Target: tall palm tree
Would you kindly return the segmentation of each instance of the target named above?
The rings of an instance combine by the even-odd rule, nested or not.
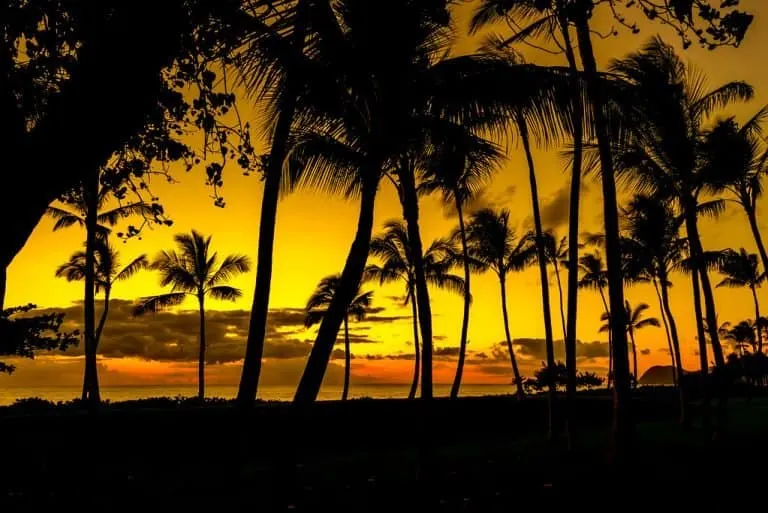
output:
[[[502,311],[507,348],[509,352],[518,398],[522,399],[525,395],[522,381],[512,343],[506,299],[506,281],[508,273],[522,270],[534,261],[536,254],[536,246],[532,244],[530,237],[517,237],[514,230],[509,224],[509,211],[505,209],[498,211],[491,209],[483,209],[473,213],[467,226],[467,239],[469,260],[474,268],[479,271],[492,270],[499,279]]]
[[[171,285],[171,292],[142,298],[134,310],[134,315],[142,315],[149,312],[154,313],[180,304],[189,296],[194,296],[198,300],[199,314],[198,391],[198,398],[202,401],[205,396],[205,353],[206,349],[205,298],[210,297],[218,300],[235,301],[243,295],[240,289],[224,284],[236,275],[249,272],[251,265],[250,259],[243,255],[228,255],[219,263],[218,253],[210,250],[211,236],[205,237],[193,229],[189,234],[178,234],[174,237],[178,250],[167,250],[160,253],[151,264],[151,268],[160,272],[160,282],[163,287]]]
[[[139,271],[148,267],[149,263],[145,254],[138,256],[127,265],[121,269],[118,252],[104,239],[98,239],[95,248],[95,295],[102,291],[104,295],[104,305],[98,325],[95,332],[92,350],[96,353],[109,312],[111,289],[116,282],[127,280]],[[69,261],[59,266],[55,273],[56,277],[64,278],[68,281],[83,281],[88,273],[86,265],[87,258],[86,251],[81,250],[72,254]],[[99,394],[98,375],[96,371],[91,377],[92,382],[88,383],[84,380],[81,399],[85,401],[90,393],[95,390],[97,398]]]
[[[762,179],[765,173],[768,160],[768,150],[765,144],[762,124],[768,117],[768,106],[762,108],[740,127],[732,117],[719,120],[714,127],[705,133],[702,152],[704,156],[704,174],[713,182],[730,193],[731,199],[741,206],[747,216],[750,226],[764,269],[768,269],[768,253],[761,235],[757,219],[757,202],[763,192]]]
[[[409,400],[415,397],[419,382],[421,359],[418,324],[419,317],[415,299],[417,294],[414,264],[412,256],[414,250],[410,245],[407,228],[401,221],[391,221],[385,224],[385,232],[371,241],[370,251],[372,255],[382,260],[382,264],[367,265],[364,276],[366,280],[375,280],[381,284],[399,282],[405,285],[404,305],[411,304],[413,328],[415,359],[413,379],[409,393]],[[460,277],[450,273],[451,269],[457,264],[456,250],[449,241],[439,239],[432,243],[423,256],[424,272],[429,285],[464,295],[466,294],[466,282]]]
[[[473,134],[460,126],[446,123],[441,132],[433,153],[427,156],[426,172],[420,188],[424,192],[440,191],[443,203],[455,209],[458,220],[458,226],[453,238],[460,240],[465,287],[460,341],[457,368],[450,394],[450,398],[457,398],[460,390],[466,356],[467,342],[470,313],[471,293],[470,289],[471,275],[470,263],[467,257],[467,242],[464,210],[467,203],[477,195],[487,183],[503,158],[500,149],[494,144]]]
[[[660,321],[654,317],[643,318],[644,312],[650,308],[648,304],[644,303],[640,303],[633,309],[629,301],[625,301],[625,308],[627,321],[627,330],[632,345],[633,361],[633,372],[635,379],[635,384],[637,384],[639,379],[637,359],[637,348],[635,340],[635,332],[646,327],[661,327]]]
[[[707,168],[701,156],[703,124],[717,109],[734,101],[750,99],[753,95],[753,88],[744,82],[729,82],[708,92],[702,75],[686,67],[671,47],[657,37],[650,40],[641,50],[611,64],[610,71],[624,79],[631,87],[625,110],[627,137],[617,148],[617,164],[619,172],[626,173],[641,191],[660,195],[675,202],[683,214],[694,273],[694,280],[699,281],[704,300],[710,339],[716,364],[723,367],[725,361],[716,328],[716,312],[714,299],[698,228],[698,216],[702,211],[700,197],[715,186],[706,172]],[[722,210],[722,202],[711,203],[710,213]],[[703,331],[703,319],[697,319],[699,331]]]
[[[351,357],[349,330],[348,324],[350,315],[359,322],[363,320],[370,309],[373,295],[373,291],[362,292],[358,291],[348,308],[347,314],[344,319],[344,331],[345,365],[343,390],[341,400],[345,401],[348,397],[350,381]],[[319,322],[322,318],[335,293],[340,277],[339,275],[331,275],[322,279],[308,301],[306,307],[305,327],[310,327]]]
[[[738,288],[747,287],[751,290],[755,312],[755,319],[760,319],[760,312],[759,303],[757,295],[757,289],[765,282],[768,277],[765,272],[759,272],[758,259],[757,254],[749,254],[743,247],[737,252],[730,249],[723,252],[718,268],[719,272],[725,276],[716,286],[719,287],[731,287]],[[759,323],[756,322],[754,327],[756,334],[755,339],[757,342],[757,351],[762,353],[762,337],[760,333]]]
[[[410,239],[417,250],[419,241],[416,168],[417,156],[430,145],[431,128],[446,120],[457,122],[473,130],[502,129],[512,105],[538,103],[542,123],[554,118],[556,93],[570,84],[561,72],[530,65],[517,65],[502,57],[482,55],[449,56],[445,51],[451,41],[450,18],[445,2],[422,2],[414,0],[347,1],[333,2],[335,15],[326,17],[326,25],[314,40],[324,74],[329,77],[327,95],[317,98],[305,119],[312,135],[300,134],[297,138],[299,169],[323,170],[319,176],[307,181],[337,191],[348,191],[349,184],[361,198],[361,209],[356,236],[343,271],[339,291],[322,322],[295,398],[296,402],[309,402],[316,398],[345,309],[363,275],[373,223],[373,207],[382,171],[396,180],[401,191]],[[431,398],[431,317],[426,280],[419,261],[423,253],[415,250],[416,298],[422,337],[422,393],[425,399]],[[522,92],[503,90],[496,85],[506,81],[528,85]],[[398,26],[398,38],[391,39],[391,26]]]
[[[606,319],[610,318],[611,311],[605,296],[605,290],[608,286],[607,271],[604,266],[603,260],[599,253],[594,252],[585,254],[579,257],[577,266],[580,271],[580,278],[578,284],[580,288],[596,289],[599,293],[603,304],[604,310],[603,315],[605,315]],[[613,376],[613,361],[615,356],[613,349],[613,330],[608,330],[609,358],[607,386],[610,388]]]
[[[552,264],[555,274],[559,297],[560,314],[564,341],[567,337],[567,332],[563,292],[560,276],[560,266],[564,264],[567,269],[570,249],[566,235],[557,240],[553,232],[548,231],[544,233],[544,241],[545,255],[548,264]]]
[[[46,215],[56,220],[54,231],[77,225],[85,228],[86,236],[85,246],[84,307],[85,366],[84,379],[84,387],[87,393],[85,399],[96,405],[101,401],[97,378],[96,347],[95,293],[96,281],[95,273],[96,265],[96,255],[98,240],[107,238],[111,228],[120,220],[134,215],[151,216],[156,213],[152,207],[141,201],[127,204],[104,210],[107,206],[112,192],[112,188],[101,184],[101,170],[96,167],[94,172],[88,174],[88,181],[61,197],[62,206],[49,206],[46,210]]]

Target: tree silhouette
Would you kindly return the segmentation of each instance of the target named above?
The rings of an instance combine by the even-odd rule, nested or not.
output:
[[[731,250],[727,250],[723,252],[718,268],[719,272],[725,276],[716,286],[721,287],[749,288],[752,294],[753,302],[755,310],[755,319],[761,319],[760,313],[759,302],[757,296],[757,288],[765,282],[767,277],[765,273],[759,271],[757,258],[757,254],[750,254],[742,247],[738,252]],[[762,338],[758,322],[756,322],[754,327],[757,344],[757,352],[762,352]]]
[[[500,282],[501,303],[506,341],[510,357],[518,398],[522,399],[525,395],[522,381],[512,343],[509,327],[509,319],[506,300],[506,278],[509,273],[522,270],[535,260],[536,248],[529,237],[517,237],[514,231],[509,225],[509,211],[505,209],[498,211],[483,209],[473,213],[467,226],[467,236],[469,260],[475,270],[481,272],[490,270],[495,273]]]
[[[744,320],[733,326],[727,322],[722,324],[719,330],[723,337],[733,343],[737,351],[741,352],[743,357],[744,351],[747,347],[751,347],[753,352],[757,352],[757,342],[755,329],[751,322]]]
[[[625,300],[625,305],[626,319],[628,320],[626,328],[632,345],[633,370],[634,381],[636,385],[639,379],[637,360],[637,349],[634,335],[635,331],[650,326],[657,327],[661,326],[660,321],[654,317],[642,318],[645,311],[650,308],[648,304],[642,302],[633,308],[629,302]],[[606,323],[600,328],[600,332],[610,331],[610,323],[609,316],[604,313],[600,318]]]
[[[610,318],[610,310],[605,295],[605,290],[608,286],[607,273],[601,256],[596,252],[582,255],[579,259],[577,264],[580,271],[579,288],[597,289],[602,301],[606,318]],[[613,360],[615,356],[613,349],[613,331],[608,331],[609,355],[609,363],[607,384],[610,388],[613,375]]]
[[[568,268],[568,261],[570,250],[567,237],[563,236],[558,241],[552,231],[544,232],[544,240],[545,256],[548,264],[552,264],[555,272],[556,281],[558,289],[560,312],[563,334],[563,340],[567,338],[567,332],[563,293],[560,275],[560,266],[563,265]]]
[[[241,290],[224,284],[236,275],[248,272],[251,267],[249,258],[242,255],[228,255],[218,264],[218,253],[210,251],[211,236],[205,237],[193,229],[190,234],[178,234],[173,237],[179,250],[162,251],[151,264],[151,268],[160,272],[160,282],[163,287],[171,285],[171,292],[143,298],[134,309],[134,315],[141,315],[180,305],[187,296],[195,296],[198,302],[200,323],[198,369],[198,399],[203,400],[205,396],[205,376],[204,372],[206,343],[205,312],[205,298],[209,296],[219,300],[234,301],[242,296]]]
[[[418,313],[415,301],[416,291],[414,264],[412,256],[414,251],[409,242],[407,228],[400,221],[391,221],[385,224],[385,233],[372,239],[370,249],[371,255],[383,260],[381,265],[372,264],[366,267],[364,279],[377,281],[381,284],[401,281],[405,286],[405,305],[411,304],[413,327],[415,358],[413,379],[409,393],[409,400],[415,397],[419,381],[421,357],[420,353],[418,329]],[[451,274],[451,270],[457,263],[456,250],[449,241],[438,239],[430,245],[423,257],[425,276],[429,284],[438,288],[465,295],[466,291],[466,283],[461,277]]]
[[[428,157],[425,176],[420,187],[420,191],[429,192],[439,189],[444,205],[455,208],[458,220],[458,227],[453,238],[460,241],[465,285],[462,324],[457,368],[450,394],[450,398],[457,398],[460,390],[465,361],[470,314],[471,292],[470,288],[471,278],[470,262],[467,258],[467,242],[465,220],[465,207],[485,186],[502,159],[501,151],[496,145],[471,133],[462,127],[446,123],[437,138],[435,151]]]
[[[348,308],[347,314],[344,319],[344,334],[345,362],[344,381],[341,401],[347,401],[350,382],[351,352],[348,322],[350,314],[358,322],[363,320],[370,309],[373,295],[373,291],[362,292],[358,291]],[[322,279],[309,299],[305,308],[306,312],[305,326],[310,327],[320,322],[336,291],[340,277],[339,275],[332,275]]]
[[[145,254],[140,255],[124,267],[120,268],[119,254],[108,242],[105,238],[99,238],[95,246],[94,261],[95,293],[104,292],[104,305],[98,325],[94,333],[93,344],[90,350],[94,352],[91,358],[95,359],[105,324],[108,317],[112,287],[116,282],[128,280],[139,271],[148,267],[149,262]],[[68,281],[84,281],[88,273],[87,263],[88,259],[87,251],[79,251],[72,254],[69,261],[59,266],[55,273],[56,277],[64,278]],[[97,366],[93,366],[90,375],[87,371],[83,384],[81,399],[85,401],[93,393],[96,398],[100,398],[98,374]]]

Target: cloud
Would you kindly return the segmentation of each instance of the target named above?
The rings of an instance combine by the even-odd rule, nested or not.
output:
[[[199,315],[197,311],[161,312],[138,318],[132,316],[133,302],[125,300],[112,300],[110,304],[109,316],[100,342],[99,355],[110,358],[126,358],[133,357],[147,360],[171,362],[197,361],[199,342]],[[243,358],[247,336],[249,312],[244,310],[219,311],[211,310],[206,312],[206,362],[210,364],[236,362]],[[304,358],[309,354],[313,341],[304,326],[304,312],[301,308],[270,309],[264,354],[264,358],[279,359]],[[66,313],[64,330],[79,329],[83,313],[82,302],[68,307],[54,310]],[[379,342],[365,335],[364,330],[353,329],[349,341],[356,344]],[[364,323],[390,322],[397,317],[375,315]],[[70,356],[83,355],[83,343],[65,353]],[[97,306],[97,315],[101,314],[102,306],[100,302]],[[376,309],[379,314],[385,310]]]
[[[641,355],[649,355],[651,352],[651,350],[646,348],[647,349],[642,349],[640,352]]]
[[[546,347],[545,340],[541,338],[519,338],[513,340],[513,348],[518,356],[536,360],[542,360],[546,359]],[[577,340],[576,351],[577,358],[588,359],[603,358],[607,358],[609,354],[608,342],[597,341],[585,342]],[[505,342],[499,342],[491,349],[491,357],[496,360],[505,360],[509,358],[507,347]],[[564,344],[562,340],[554,340],[555,352],[555,358],[561,360],[565,358]]]
[[[454,357],[458,356],[459,351],[459,347],[436,347],[433,351],[433,356],[438,357]]]
[[[501,191],[494,192],[491,188],[487,187],[478,191],[472,199],[464,206],[464,210],[467,215],[485,208],[491,208],[496,209],[508,204],[510,199],[516,192],[516,185],[510,185]],[[455,207],[455,203],[443,204],[443,216],[447,219],[456,219],[458,215]]]

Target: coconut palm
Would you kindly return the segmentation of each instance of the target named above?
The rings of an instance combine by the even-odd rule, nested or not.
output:
[[[433,153],[427,156],[426,171],[420,189],[424,192],[440,191],[444,205],[454,209],[459,223],[454,236],[461,244],[465,289],[463,305],[463,312],[457,368],[450,394],[450,398],[457,398],[460,390],[466,354],[471,297],[470,287],[471,275],[470,264],[467,258],[467,243],[465,221],[465,207],[485,186],[502,159],[500,149],[494,144],[473,134],[461,126],[445,123],[440,133]]]
[[[117,282],[127,280],[139,271],[148,267],[149,263],[145,254],[138,256],[127,265],[121,269],[118,252],[105,239],[101,238],[97,240],[95,251],[95,295],[102,291],[104,295],[103,308],[99,322],[95,332],[92,350],[96,353],[109,312],[110,298],[113,285]],[[88,273],[86,264],[87,258],[86,251],[81,250],[72,254],[69,261],[59,266],[55,273],[56,277],[64,278],[68,281],[83,281]],[[86,400],[89,393],[94,392],[99,396],[98,374],[97,370],[91,375],[92,383],[83,382],[82,400]]]
[[[382,260],[382,265],[372,264],[366,267],[364,279],[377,281],[381,284],[399,282],[405,286],[404,305],[411,304],[413,328],[415,359],[413,379],[409,393],[410,400],[415,397],[419,381],[421,358],[418,327],[419,317],[415,299],[417,294],[414,264],[412,256],[413,250],[410,245],[407,228],[401,221],[392,221],[385,223],[385,232],[371,241],[370,251],[372,255]],[[423,256],[424,273],[429,284],[438,288],[461,294],[466,295],[466,282],[460,277],[450,273],[451,269],[457,264],[456,250],[451,242],[440,239],[432,243]]]
[[[643,318],[644,312],[650,308],[648,304],[644,303],[640,303],[634,309],[628,301],[625,301],[625,313],[628,320],[626,328],[631,342],[633,362],[633,373],[636,385],[639,378],[638,372],[637,349],[634,335],[637,330],[650,326],[657,327],[661,326],[660,321],[654,317]],[[607,322],[600,329],[601,333],[610,329],[608,316],[604,314],[600,319]]]
[[[472,130],[503,129],[512,106],[533,103],[539,105],[540,123],[546,123],[555,119],[557,92],[571,85],[562,71],[512,63],[504,57],[483,55],[449,56],[445,51],[451,42],[450,17],[444,2],[422,2],[407,0],[350,1],[334,2],[334,16],[329,16],[314,41],[318,61],[328,82],[327,95],[305,98],[313,101],[313,107],[302,121],[306,128],[297,134],[291,160],[299,163],[293,169],[318,171],[303,183],[338,192],[353,192],[361,196],[361,208],[356,236],[343,271],[339,291],[322,322],[295,398],[297,402],[313,401],[317,395],[345,309],[363,275],[372,229],[374,203],[382,170],[397,184],[414,253],[417,307],[422,340],[422,395],[426,400],[432,397],[431,363],[432,353],[431,316],[426,279],[421,260],[417,194],[420,155],[431,145],[432,129],[446,120],[459,123]],[[509,91],[496,86],[504,82],[527,84],[522,91]],[[398,37],[393,40],[389,31],[393,25],[398,27]]]
[[[719,120],[714,127],[705,133],[702,151],[704,158],[704,174],[719,187],[730,193],[730,200],[739,204],[746,214],[764,269],[768,269],[768,255],[759,229],[757,217],[757,202],[763,193],[762,181],[768,159],[768,150],[766,149],[762,124],[768,116],[768,106],[762,108],[740,127],[732,116]]]
[[[617,168],[641,191],[659,195],[676,203],[684,217],[691,258],[695,271],[692,275],[694,280],[699,281],[704,300],[709,333],[716,364],[723,367],[725,361],[716,328],[716,310],[698,227],[698,215],[703,212],[716,214],[723,209],[722,202],[710,202],[705,210],[700,204],[701,197],[716,185],[706,171],[705,159],[700,158],[704,131],[703,124],[716,110],[734,101],[750,99],[753,95],[753,88],[744,82],[730,82],[711,90],[707,90],[702,75],[686,67],[671,47],[657,37],[650,40],[641,50],[611,64],[610,71],[626,80],[632,86],[626,107],[627,140],[622,142],[617,149]],[[697,319],[699,331],[703,331],[703,319]]]
[[[757,351],[757,345],[754,324],[747,320],[744,320],[735,325],[727,322],[720,326],[719,331],[724,338],[730,341],[734,344],[735,349],[743,355],[746,348],[751,347],[753,352]]]
[[[206,349],[205,298],[210,297],[217,300],[234,301],[242,296],[241,289],[224,284],[235,276],[249,271],[251,267],[250,259],[243,255],[228,255],[219,263],[218,253],[210,250],[211,236],[205,237],[194,229],[188,234],[178,234],[174,237],[178,250],[164,250],[152,261],[151,268],[160,272],[160,282],[163,287],[171,285],[171,292],[142,298],[134,309],[134,315],[153,313],[181,304],[188,296],[193,296],[198,300],[199,314],[198,393],[198,398],[202,401],[205,396],[205,353]]]
[[[60,200],[61,206],[49,206],[46,210],[46,215],[56,220],[53,230],[56,231],[76,225],[85,228],[86,236],[84,290],[84,318],[85,360],[84,387],[87,391],[84,399],[96,404],[101,401],[97,379],[96,348],[95,297],[96,278],[92,270],[96,269],[96,254],[98,239],[105,239],[110,232],[110,228],[120,220],[134,215],[153,216],[157,212],[150,206],[143,202],[130,203],[105,210],[111,197],[112,188],[100,184],[101,172],[97,167],[94,172],[89,174],[89,181],[64,195]]]
[[[359,322],[363,320],[370,309],[373,295],[372,291],[363,292],[358,291],[348,308],[347,314],[344,319],[344,340],[345,362],[344,381],[341,401],[347,400],[348,396],[350,380],[351,356],[349,330],[348,324],[350,315]],[[335,293],[340,277],[339,275],[331,275],[322,279],[306,304],[305,326],[310,327],[319,322],[322,318]]]
[[[531,237],[517,237],[515,231],[509,224],[509,211],[505,209],[497,211],[490,209],[483,209],[473,213],[467,226],[467,240],[469,260],[475,270],[482,272],[489,270],[493,271],[499,279],[503,320],[507,346],[509,353],[518,397],[522,399],[525,395],[522,381],[512,343],[506,299],[506,279],[509,272],[520,271],[534,262],[536,254],[536,246],[531,243]]]
[[[765,272],[759,272],[758,259],[757,254],[750,254],[742,247],[738,252],[731,250],[725,250],[722,255],[718,268],[719,272],[725,276],[716,286],[721,287],[749,288],[751,292],[755,311],[755,319],[760,319],[760,313],[759,302],[757,296],[757,290],[765,281],[767,277]],[[755,339],[757,342],[757,351],[762,353],[762,339],[757,321],[754,326],[755,332]]]
[[[604,310],[603,314],[608,320],[610,317],[610,309],[605,294],[605,290],[608,285],[607,272],[601,255],[597,251],[580,256],[577,265],[580,272],[580,278],[578,284],[580,288],[584,288],[598,290],[603,304]],[[609,357],[608,374],[607,386],[610,387],[613,376],[613,361],[614,357],[612,336],[614,330],[608,330]]]
[[[567,332],[563,292],[560,276],[560,266],[563,265],[568,268],[568,261],[570,250],[568,243],[568,238],[565,236],[557,240],[553,232],[549,231],[544,233],[544,240],[545,256],[548,264],[552,265],[555,272],[556,281],[558,289],[561,321],[564,341],[567,337]]]

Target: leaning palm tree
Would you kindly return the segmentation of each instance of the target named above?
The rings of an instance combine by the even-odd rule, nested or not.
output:
[[[742,247],[738,252],[729,249],[723,252],[718,266],[719,272],[725,276],[716,286],[721,287],[750,288],[755,310],[755,319],[761,319],[757,290],[768,278],[765,272],[759,272],[758,259],[757,254],[750,254]],[[762,338],[757,321],[754,328],[756,333],[757,351],[762,353]]]
[[[101,184],[101,170],[96,167],[94,172],[89,174],[89,179],[79,187],[70,191],[60,198],[61,206],[48,206],[45,214],[55,220],[54,231],[74,226],[85,228],[85,241],[84,312],[85,364],[84,387],[87,391],[85,399],[95,404],[100,403],[100,395],[97,381],[95,296],[96,278],[94,273],[96,268],[96,252],[99,239],[105,239],[114,225],[121,219],[136,215],[148,217],[158,213],[149,205],[141,201],[106,209],[112,193],[112,188]]]
[[[382,260],[382,265],[372,264],[367,266],[364,275],[365,280],[374,280],[381,284],[399,282],[405,286],[404,305],[411,304],[412,314],[415,360],[413,378],[408,397],[414,399],[418,387],[421,365],[421,356],[418,325],[419,319],[415,298],[417,294],[416,287],[414,265],[407,229],[403,223],[398,221],[391,221],[385,224],[385,232],[371,241],[370,251],[372,255]],[[435,287],[464,295],[466,294],[466,281],[450,272],[457,262],[456,250],[451,242],[440,239],[432,243],[423,256],[424,272],[428,283]]]
[[[498,211],[491,209],[482,209],[472,215],[467,226],[467,237],[469,261],[477,271],[493,271],[499,279],[503,320],[507,346],[509,353],[518,397],[522,399],[525,395],[522,381],[512,343],[506,299],[506,281],[508,273],[522,270],[536,260],[536,246],[531,241],[530,237],[517,237],[514,230],[509,224],[509,211],[505,209]]]
[[[151,264],[151,268],[160,272],[160,282],[163,287],[171,285],[171,292],[143,298],[134,309],[134,315],[153,313],[181,304],[189,296],[193,296],[198,300],[199,314],[198,397],[202,401],[205,396],[205,353],[206,349],[205,298],[210,297],[218,300],[235,301],[243,295],[240,289],[224,284],[236,275],[248,272],[251,267],[250,258],[242,255],[228,255],[218,264],[218,253],[210,251],[211,236],[205,237],[193,229],[190,234],[178,234],[174,237],[178,250],[162,251]]]
[[[341,401],[347,401],[350,383],[351,361],[351,355],[349,331],[348,325],[350,315],[359,322],[363,320],[370,309],[373,295],[373,291],[362,292],[358,291],[353,301],[349,305],[347,313],[344,319],[344,337],[345,363],[344,380]],[[305,327],[310,327],[319,322],[322,318],[336,291],[340,277],[339,275],[331,275],[322,279],[308,301],[306,307]]]
[[[426,157],[425,174],[419,190],[425,192],[440,191],[444,205],[455,209],[458,223],[454,236],[460,242],[461,247],[465,286],[462,323],[457,368],[450,394],[450,398],[457,398],[460,390],[466,356],[467,342],[470,313],[471,293],[470,289],[471,275],[470,263],[467,257],[467,242],[465,220],[465,207],[485,186],[498,166],[502,158],[501,150],[494,144],[473,134],[465,128],[457,125],[445,123],[436,138],[434,151]]]
[[[127,280],[139,271],[148,267],[149,263],[145,254],[138,256],[127,265],[121,269],[118,252],[104,239],[98,239],[95,248],[95,295],[102,291],[104,296],[102,313],[94,337],[94,342],[92,348],[94,360],[109,312],[110,298],[113,285],[117,282]],[[87,258],[86,251],[81,250],[71,255],[69,261],[59,266],[55,273],[56,277],[64,278],[68,281],[83,281],[87,274]],[[92,382],[88,383],[84,380],[81,399],[86,400],[90,392],[95,392],[97,397],[100,396],[97,368],[90,375]]]

